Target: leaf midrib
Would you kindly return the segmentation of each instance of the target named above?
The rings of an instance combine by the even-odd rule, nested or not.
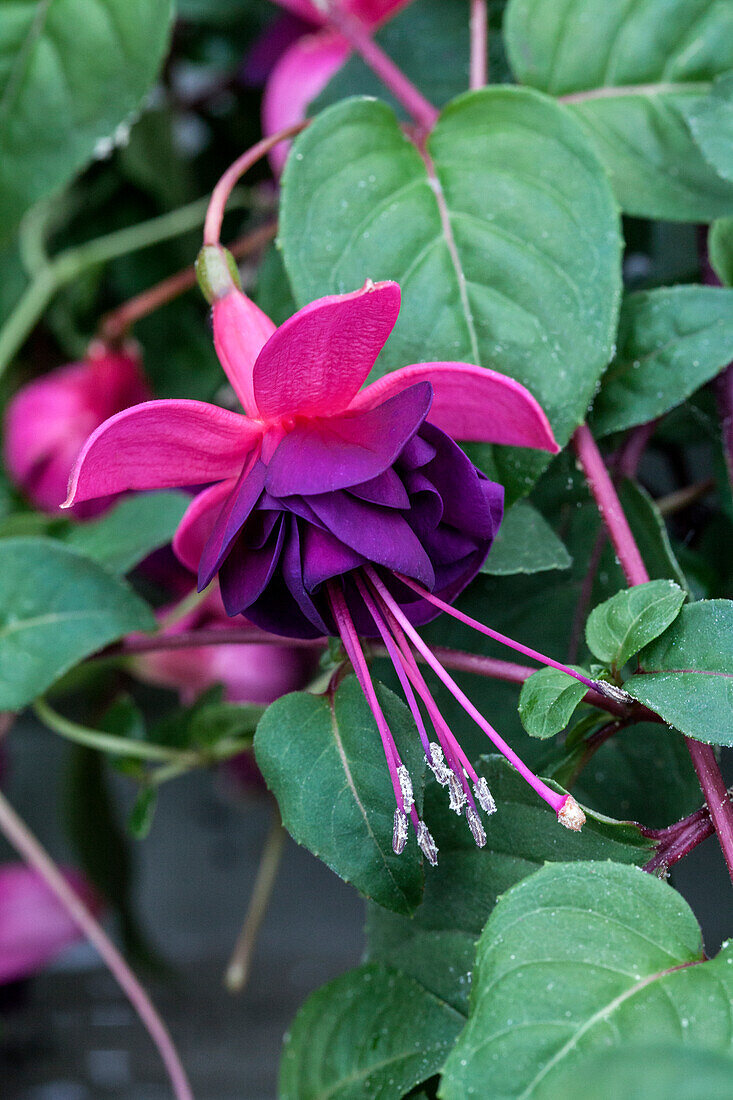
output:
[[[32,19],[23,45],[16,55],[16,59],[8,78],[5,89],[0,100],[0,127],[3,125],[5,118],[12,108],[13,104],[13,99],[20,88],[27,71],[34,45],[40,37],[43,31],[51,4],[54,0],[41,0],[37,7]]]

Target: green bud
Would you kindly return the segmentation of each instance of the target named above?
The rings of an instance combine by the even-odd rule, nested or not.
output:
[[[200,251],[195,264],[196,275],[201,289],[208,302],[212,304],[224,297],[234,289],[241,290],[241,285],[235,260],[229,251],[219,245],[205,245]]]

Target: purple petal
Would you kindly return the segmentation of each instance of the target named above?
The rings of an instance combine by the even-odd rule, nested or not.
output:
[[[262,593],[271,579],[279,561],[283,546],[285,534],[285,521],[280,515],[278,526],[261,548],[253,548],[243,545],[244,539],[240,537],[234,544],[228,556],[221,566],[219,573],[222,600],[228,616],[232,616],[243,613]]]
[[[200,560],[198,574],[198,586],[200,592],[211,582],[245,521],[255,506],[262,492],[267,468],[259,459],[249,472],[243,472],[218,517],[205,546]]]
[[[394,469],[390,468],[376,477],[357,485],[349,487],[349,492],[358,498],[390,508],[405,509],[410,508],[410,501],[408,493],[399,476]]]
[[[363,413],[311,420],[294,428],[280,443],[268,465],[266,484],[268,492],[278,497],[324,493],[357,485],[373,479],[390,468],[406,444],[419,428],[429,411],[432,395],[428,384],[408,388],[376,408]]]

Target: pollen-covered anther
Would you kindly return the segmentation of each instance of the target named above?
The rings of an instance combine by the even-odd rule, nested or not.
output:
[[[473,786],[474,794],[482,810],[488,815],[495,813],[497,808],[495,801],[489,789],[487,781],[485,777],[480,777]]]
[[[466,806],[465,814],[466,819],[477,847],[481,848],[485,846],[487,839],[485,831],[477,811],[471,804]]]
[[[400,786],[403,802],[404,813],[408,813],[414,804],[414,797],[411,779],[408,769],[405,765],[400,765],[397,769],[397,774]]]
[[[448,782],[450,798],[450,808],[458,815],[462,814],[463,807],[467,801],[467,797],[463,787],[457,775],[450,773]]]
[[[598,693],[618,703],[627,705],[632,704],[637,701],[623,688],[605,681],[600,680],[596,682],[596,689]]]
[[[395,854],[401,854],[405,847],[408,836],[408,829],[409,821],[407,815],[398,807],[395,811],[394,818],[393,837],[392,844]]]
[[[429,747],[430,749],[430,757],[426,756],[426,761],[431,769],[438,783],[442,786],[447,785],[452,773],[446,764],[442,750],[439,744],[435,742],[431,742]]]
[[[432,866],[436,866],[438,861],[438,848],[429,830],[423,821],[418,821],[416,832],[418,845],[428,861]]]
[[[580,831],[586,820],[585,814],[573,796],[569,795],[558,812],[557,816],[560,823],[567,828],[573,831]]]

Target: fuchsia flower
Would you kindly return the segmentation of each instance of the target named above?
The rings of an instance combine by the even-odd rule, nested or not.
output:
[[[112,414],[148,398],[150,394],[137,352],[133,346],[117,353],[100,344],[93,344],[84,360],[53,371],[21,388],[7,406],[4,427],[4,460],[10,476],[40,510],[55,514],[65,498],[68,480],[74,461],[90,433]],[[100,512],[98,503],[92,511]]]
[[[312,24],[314,32],[303,35],[282,53],[269,76],[265,89],[262,106],[262,125],[266,137],[305,119],[308,106],[326,86],[332,77],[347,60],[351,52],[351,46],[344,36],[327,28],[325,16],[313,0],[276,0],[295,15]],[[356,17],[369,29],[374,29],[411,0],[341,0],[340,6],[348,14]],[[289,146],[282,142],[269,155],[275,171],[282,171]]]
[[[381,637],[391,657],[434,774],[449,790],[452,808],[465,814],[478,845],[486,842],[476,803],[488,814],[496,808],[484,780],[479,778],[437,709],[413,654],[420,653],[488,736],[569,827],[580,828],[583,813],[571,797],[557,794],[531,773],[442,668],[414,628],[446,610],[485,630],[449,606],[478,572],[502,519],[503,490],[472,465],[451,437],[558,451],[547,417],[530,393],[513,379],[476,366],[450,362],[423,363],[402,368],[360,389],[397,320],[401,292],[394,282],[368,283],[358,292],[319,299],[298,312],[278,329],[234,284],[220,247],[205,247],[200,261],[213,309],[214,337],[220,360],[245,410],[245,416],[191,400],[152,401],[114,416],[89,438],[71,477],[67,504],[121,491],[209,483],[190,505],[173,542],[179,558],[198,572],[201,590],[217,575],[228,615],[244,614],[258,626],[289,637],[340,636],[380,729],[396,800],[394,849],[403,851],[411,817],[421,849],[432,863],[437,851],[426,825],[416,815],[410,780],[374,692],[358,635]],[[437,739],[429,738],[415,696],[423,700]]]
[[[0,985],[31,976],[42,969],[66,947],[85,937],[51,890],[38,873],[22,864],[6,864],[0,868]],[[72,868],[62,871],[68,883],[92,912],[98,913],[101,909],[100,901],[84,877]]]
[[[217,684],[223,685],[225,699],[230,702],[267,705],[282,695],[302,688],[313,670],[313,655],[307,651],[265,644],[221,644],[159,651],[137,655],[132,662],[133,671],[141,680],[171,688],[178,692],[184,705],[191,705],[201,693]],[[215,587],[205,602],[164,629],[164,633],[173,635],[197,629],[225,629],[231,624]],[[165,621],[169,608],[160,613],[159,618]]]

